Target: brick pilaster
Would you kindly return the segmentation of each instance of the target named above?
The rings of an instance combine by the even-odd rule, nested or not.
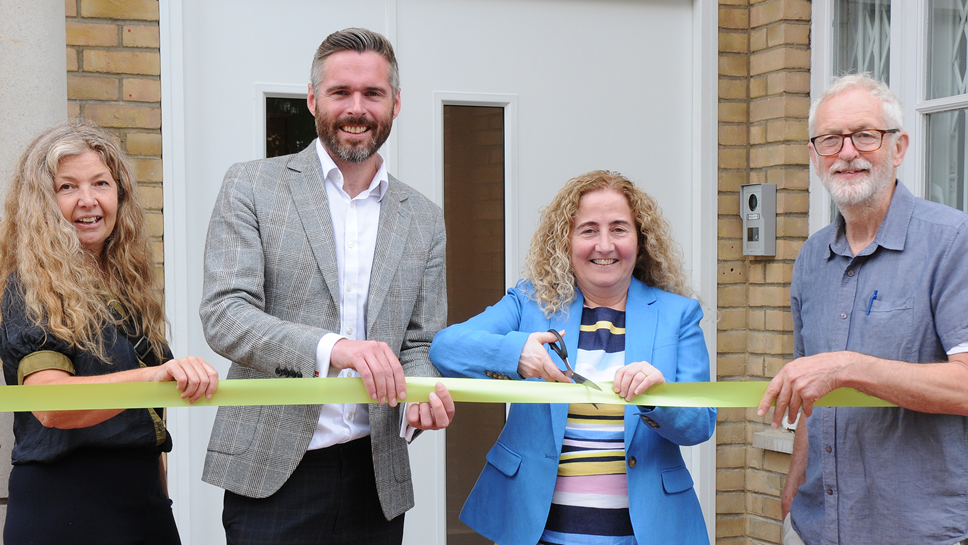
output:
[[[810,102],[810,2],[803,0],[720,0],[719,100],[720,104],[719,141],[719,320],[718,380],[768,380],[793,356],[792,320],[789,307],[789,291],[793,262],[808,233],[809,194],[806,120]],[[753,434],[768,428],[767,420],[757,417],[753,408],[720,410],[717,452],[717,544],[746,544],[779,543],[781,527],[779,494],[789,468],[789,455],[752,447]],[[777,253],[775,257],[743,257],[738,187],[745,183],[777,183]]]

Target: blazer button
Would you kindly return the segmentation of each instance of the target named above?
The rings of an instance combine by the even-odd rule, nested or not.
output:
[[[628,459],[628,465],[631,469],[635,467],[637,462],[635,457],[631,455]]]

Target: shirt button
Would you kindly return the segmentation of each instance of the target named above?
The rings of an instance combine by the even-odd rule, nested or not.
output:
[[[355,208],[356,201],[355,203],[355,201],[351,201],[350,204],[350,208]]]
[[[347,246],[352,249],[356,245],[352,241],[348,243]]]
[[[348,285],[346,288],[347,293],[348,292],[352,292],[353,291],[353,287],[352,285]]]
[[[832,452],[832,448],[831,446],[827,446],[826,445],[825,450],[827,453],[831,453]]]
[[[348,328],[347,329],[347,334],[349,335],[353,335],[354,331],[354,328],[350,327]]]
[[[843,311],[840,315],[841,320],[842,319],[846,319],[848,315],[844,312]]]
[[[630,456],[628,460],[628,465],[630,468],[634,468],[635,467],[637,462],[635,457],[634,456]]]
[[[848,270],[847,272],[847,276],[852,277],[853,277],[855,273],[854,270]]]
[[[826,489],[826,493],[829,495],[833,495],[833,490],[831,488],[827,488],[829,489]]]

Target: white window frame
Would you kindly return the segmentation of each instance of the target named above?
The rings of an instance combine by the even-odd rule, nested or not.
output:
[[[438,203],[443,204],[444,180],[444,106],[453,105],[503,108],[504,122],[504,185],[505,203],[504,207],[505,221],[505,284],[507,288],[513,287],[522,269],[522,264],[518,262],[517,224],[518,210],[517,200],[506,197],[518,194],[518,134],[517,95],[505,94],[453,92],[434,92],[434,133],[435,192]]]

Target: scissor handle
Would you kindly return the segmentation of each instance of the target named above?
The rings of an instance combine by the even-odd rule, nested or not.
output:
[[[556,342],[548,343],[550,348],[567,364],[567,357],[568,359],[567,349],[561,335],[557,330],[553,329],[549,329],[548,332],[554,334],[557,339]]]

